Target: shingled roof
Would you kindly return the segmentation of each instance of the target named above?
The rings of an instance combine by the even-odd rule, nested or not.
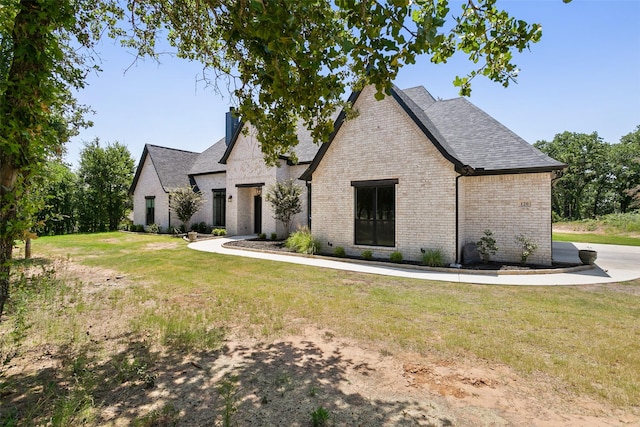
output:
[[[475,174],[488,173],[501,173],[523,171],[546,171],[562,169],[565,165],[544,154],[482,110],[464,98],[456,98],[449,100],[434,101],[423,86],[402,91],[396,90],[411,98],[423,114],[419,116],[427,127],[433,126],[436,139],[459,163],[472,169]]]
[[[423,86],[402,90],[393,85],[391,92],[392,96],[444,157],[450,161],[460,174],[471,175],[540,172],[558,170],[564,168],[564,164],[553,159],[541,152],[483,111],[462,97],[449,100],[435,100]],[[318,153],[300,179],[309,180],[335,137],[344,120],[344,115],[340,114],[334,125],[335,129],[330,139],[320,147]],[[361,92],[356,92],[349,98],[353,105]]]
[[[225,138],[223,137],[202,153],[198,155],[189,172],[190,175],[200,175],[212,173],[220,173],[226,171],[226,165],[219,163],[226,150]]]
[[[147,156],[149,157],[155,169],[164,191],[169,192],[180,187],[193,186],[194,182],[189,178],[189,172],[200,153],[158,146],[146,143],[130,190],[132,194],[137,184],[138,180]]]

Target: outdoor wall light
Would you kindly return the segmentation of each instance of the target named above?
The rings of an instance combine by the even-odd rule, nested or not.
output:
[[[232,195],[229,195],[228,197],[228,201],[229,203],[232,202]]]

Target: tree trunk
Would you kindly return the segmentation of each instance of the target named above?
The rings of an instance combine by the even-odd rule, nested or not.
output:
[[[29,237],[27,237],[25,241],[25,251],[24,258],[27,260],[31,258],[31,245],[32,239]]]

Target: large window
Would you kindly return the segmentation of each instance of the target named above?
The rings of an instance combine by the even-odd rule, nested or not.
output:
[[[379,246],[395,246],[395,185],[399,181],[395,180],[365,181],[355,181],[351,183],[355,188],[355,244]]]
[[[226,222],[226,189],[214,189],[212,197],[213,201],[213,227],[224,227]]]
[[[150,197],[145,197],[146,205],[146,225],[150,225],[155,223],[155,196],[148,196]]]

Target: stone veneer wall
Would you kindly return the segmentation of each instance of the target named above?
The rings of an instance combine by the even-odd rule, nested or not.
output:
[[[349,255],[359,255],[365,250],[371,250],[375,257],[387,257],[395,250],[401,251],[405,259],[420,260],[422,248],[441,248],[447,262],[455,261],[455,173],[453,165],[442,156],[393,98],[387,97],[381,101],[375,101],[373,88],[368,87],[363,90],[355,105],[360,115],[355,119],[344,123],[312,177],[312,233],[319,238],[326,252],[331,252],[328,241],[334,246],[343,246]],[[396,187],[396,244],[394,248],[354,245],[354,205],[355,191],[350,181],[398,179]]]
[[[518,174],[466,177],[460,178],[460,247],[469,242],[477,242],[483,234],[484,230],[489,229],[493,231],[499,250],[492,259],[504,261],[520,261],[521,250],[514,238],[520,233],[532,239],[538,244],[538,249],[526,262],[547,265],[551,264],[551,172],[541,173]]]

